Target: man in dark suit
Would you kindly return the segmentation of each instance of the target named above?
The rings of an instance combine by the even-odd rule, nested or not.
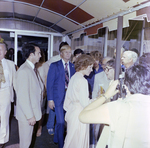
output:
[[[68,84],[68,82],[71,77],[75,72],[75,69],[73,64],[69,62],[69,60],[71,56],[71,47],[68,45],[63,45],[60,50],[60,54],[62,59],[58,61],[51,64],[49,70],[47,78],[47,94],[48,104],[50,108],[54,110],[55,108],[56,117],[56,121],[54,138],[54,142],[57,143],[58,143],[59,148],[63,148],[64,142],[64,122],[65,124],[64,118],[64,114],[63,105],[67,88]],[[69,66],[66,66],[67,65]],[[67,71],[69,72],[66,72]]]

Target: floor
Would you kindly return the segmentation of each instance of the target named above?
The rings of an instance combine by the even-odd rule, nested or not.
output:
[[[48,134],[46,126],[46,119],[45,120],[43,125],[42,134],[40,137],[36,137],[35,144],[33,147],[34,148],[58,148],[58,145],[54,144],[53,139],[53,134],[52,136]],[[16,119],[14,119],[16,118],[12,116],[10,124],[10,138],[8,143],[6,143],[5,148],[19,148],[19,143],[18,145],[19,141],[18,128],[18,124]],[[46,118],[47,118],[48,115],[46,115]]]

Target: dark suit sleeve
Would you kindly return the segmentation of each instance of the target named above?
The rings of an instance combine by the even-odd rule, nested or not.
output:
[[[55,79],[56,73],[56,66],[53,62],[50,66],[47,77],[47,100],[49,101],[50,100],[54,100],[53,93]]]

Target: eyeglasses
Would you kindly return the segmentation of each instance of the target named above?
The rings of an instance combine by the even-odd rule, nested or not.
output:
[[[107,67],[103,69],[105,73],[106,72],[109,72],[110,69],[114,69],[110,67],[110,68]]]

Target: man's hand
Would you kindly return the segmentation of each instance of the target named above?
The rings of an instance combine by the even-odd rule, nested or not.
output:
[[[29,119],[28,120],[29,125],[34,126],[36,122],[36,121],[35,117],[33,117]]]
[[[53,100],[50,100],[49,102],[48,100],[48,104],[49,108],[53,110],[55,107],[54,101]]]

